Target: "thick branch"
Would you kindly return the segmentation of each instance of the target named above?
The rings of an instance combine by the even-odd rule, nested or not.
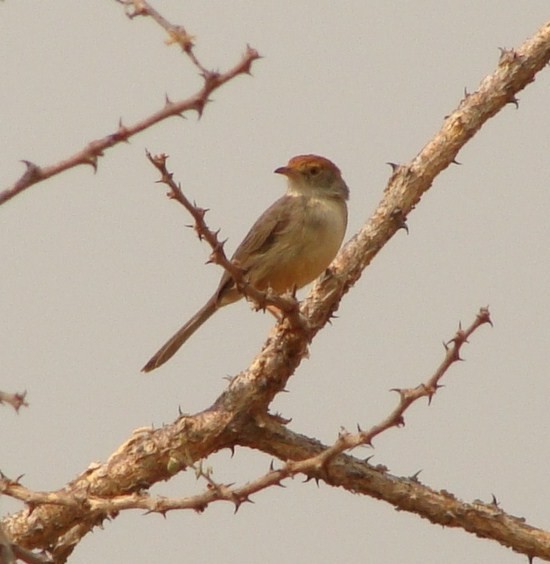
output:
[[[441,128],[410,163],[403,165],[394,165],[394,173],[385,189],[383,198],[371,219],[346,245],[333,265],[337,277],[323,281],[314,288],[303,309],[316,323],[326,317],[327,313],[324,308],[319,307],[317,296],[331,292],[339,296],[349,290],[358,279],[363,271],[401,225],[400,221],[392,221],[397,209],[405,217],[413,210],[423,195],[431,186],[436,176],[454,162],[461,148],[479,131],[486,121],[511,102],[517,105],[516,94],[534,80],[536,74],[550,62],[550,22],[547,22],[517,50],[502,51],[499,63],[495,72],[483,79],[477,90],[471,94],[466,94],[455,110],[446,117]],[[332,311],[336,309],[339,299],[335,297],[330,299]]]
[[[401,478],[389,474],[384,466],[374,467],[352,456],[340,454],[327,466],[319,465],[308,470],[302,469],[309,478],[323,481],[331,485],[386,501],[399,510],[415,513],[435,524],[463,529],[479,537],[491,539],[531,558],[536,557],[550,561],[550,532],[527,525],[525,519],[507,514],[495,503],[488,504],[477,501],[470,503],[463,502],[445,490],[436,491],[420,483],[417,477]],[[240,434],[240,440],[252,448],[257,448],[282,460],[304,461],[320,457],[330,448],[316,440],[293,432],[272,420],[262,426],[250,425]]]
[[[374,436],[391,427],[402,423],[405,410],[415,401],[423,397],[431,398],[437,391],[439,381],[448,368],[460,358],[460,348],[477,328],[490,321],[488,310],[482,309],[472,324],[465,330],[460,329],[447,347],[445,359],[426,383],[411,390],[401,390],[401,398],[397,407],[387,418],[367,431],[362,431],[356,435],[342,434],[336,443],[311,457],[297,458],[290,452],[281,452],[277,455],[287,462],[281,469],[275,470],[241,487],[235,488],[216,483],[209,474],[201,470],[201,475],[208,480],[210,488],[202,494],[179,499],[152,498],[141,491],[153,482],[165,479],[213,451],[238,444],[263,450],[264,428],[283,432],[279,420],[266,414],[250,412],[245,404],[240,403],[233,410],[207,411],[192,417],[182,416],[177,423],[158,430],[142,429],[110,458],[106,465],[91,469],[58,492],[33,492],[16,481],[0,479],[0,492],[25,502],[33,510],[29,516],[19,514],[20,519],[11,523],[27,527],[27,520],[37,517],[33,533],[46,534],[54,532],[44,530],[46,525],[59,527],[61,518],[67,521],[68,530],[59,539],[53,552],[57,558],[64,558],[72,549],[75,542],[104,519],[123,509],[140,508],[162,513],[176,509],[191,509],[202,511],[212,502],[222,500],[233,502],[237,508],[254,493],[271,486],[280,484],[283,479],[302,473],[331,482],[330,476],[333,466],[338,464],[339,456],[344,450],[372,440]],[[121,490],[119,478],[122,474],[129,481],[125,490]],[[394,488],[402,486],[394,480]],[[238,391],[233,399],[239,402]],[[392,495],[383,499],[392,502]],[[273,453],[268,444],[266,452]]]
[[[265,411],[276,394],[281,391],[307,351],[308,341],[323,327],[337,307],[341,298],[360,276],[363,270],[402,224],[401,216],[406,217],[432,183],[437,174],[452,163],[461,147],[480,129],[483,123],[508,103],[514,101],[515,94],[533,80],[535,75],[550,59],[550,22],[518,50],[503,53],[496,72],[482,81],[478,91],[464,98],[455,112],[445,119],[442,129],[409,164],[396,168],[374,215],[343,249],[327,274],[315,286],[301,309],[309,321],[309,332],[297,331],[286,319],[276,326],[249,369],[236,376],[211,408],[193,417],[182,416],[173,424],[157,430],[147,429],[137,432],[102,465],[91,467],[66,487],[67,491],[106,497],[137,492],[160,480],[165,480],[191,463],[221,448],[229,448],[238,443],[270,452],[287,460],[313,456],[315,451],[305,452],[301,443],[282,425],[277,432],[289,437],[290,443],[281,448],[282,438],[273,435],[273,429],[266,429],[264,436],[246,434],[252,417],[265,418]],[[17,543],[28,547],[58,545],[61,554],[89,530],[106,518],[105,514],[86,514],[72,507],[42,506],[31,512],[21,512],[4,520],[6,530]],[[320,475],[322,479],[336,480],[341,454],[332,462],[330,476]],[[457,505],[450,521],[466,528],[466,523],[458,520],[463,510]],[[470,529],[484,536],[489,519]],[[411,491],[403,490],[401,504],[410,503]],[[439,494],[438,503],[452,502],[452,496]],[[530,545],[524,551],[528,554],[540,554]],[[295,458],[288,453],[289,445],[296,450]],[[530,528],[530,536],[536,537],[540,533]],[[317,443],[317,453],[326,447]],[[344,468],[342,479],[350,477]]]
[[[288,460],[284,466],[277,470],[272,469],[269,473],[241,487],[233,488],[215,481],[210,470],[204,468],[202,462],[191,465],[197,475],[204,478],[208,484],[208,489],[203,494],[177,499],[155,498],[143,493],[137,493],[106,498],[93,495],[78,495],[76,488],[67,488],[63,491],[51,492],[34,492],[25,487],[16,480],[10,480],[5,477],[0,478],[0,492],[24,502],[31,507],[48,504],[74,508],[87,514],[91,513],[109,515],[124,509],[134,508],[163,513],[176,509],[194,509],[201,512],[210,503],[221,500],[233,502],[238,507],[254,493],[271,486],[280,484],[282,480],[298,473],[319,475],[321,470],[327,470],[337,456],[347,450],[363,444],[371,444],[373,438],[391,427],[404,425],[404,412],[416,401],[426,396],[430,402],[440,386],[439,382],[452,364],[460,360],[460,350],[475,330],[485,323],[491,323],[488,310],[483,307],[470,326],[466,330],[459,329],[452,340],[445,344],[445,358],[431,377],[424,383],[412,389],[399,390],[400,398],[398,405],[386,418],[366,431],[361,431],[355,435],[345,432],[341,433],[335,444],[312,457],[295,462]],[[259,429],[260,443],[263,439],[263,428],[271,426],[274,421],[277,428],[281,425],[280,419],[259,414],[242,423],[243,428],[248,428],[248,434],[240,433],[236,440],[241,444],[240,434],[248,437],[243,445],[248,446],[255,444],[249,438]],[[182,461],[186,464],[191,464],[189,453],[185,453],[185,457],[177,462],[174,456],[167,462],[176,470],[180,468]],[[159,450],[158,457],[163,456]]]

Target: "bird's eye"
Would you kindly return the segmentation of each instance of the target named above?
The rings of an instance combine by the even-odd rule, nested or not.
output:
[[[313,166],[309,169],[311,177],[312,176],[316,176],[320,172],[320,168],[317,166]]]

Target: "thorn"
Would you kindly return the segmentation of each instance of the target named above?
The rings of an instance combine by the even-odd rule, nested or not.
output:
[[[364,446],[368,446],[366,447],[374,448],[374,446],[371,438],[368,438],[364,440],[363,439],[362,444]]]
[[[455,159],[454,159],[450,162],[453,164],[460,166],[463,164]]]
[[[480,321],[480,323],[489,323],[493,328],[493,323],[491,317],[490,318],[489,306],[488,306],[481,308],[478,314],[478,318]]]
[[[499,48],[500,54],[499,64],[503,64],[507,63],[509,64],[519,58],[517,52],[513,49]]]
[[[345,427],[341,426],[340,425],[340,429],[338,433],[338,438],[341,438],[349,436],[350,434]]]
[[[246,74],[250,76],[253,76],[251,71],[252,61],[253,60],[250,60],[244,65],[242,70],[242,74]]]
[[[393,173],[395,173],[401,166],[402,165],[392,162],[386,162],[385,164],[389,165],[391,168]]]
[[[251,498],[245,497],[241,499],[237,499],[234,501],[235,507],[234,513],[235,515],[238,511],[243,502],[255,503],[250,499]]]
[[[396,222],[398,230],[403,228],[409,235],[409,230],[406,221],[406,217],[403,212],[402,208],[397,207],[392,211],[391,216],[392,220]]]
[[[122,121],[122,118],[119,118],[118,123],[118,128],[116,132],[110,136],[114,141],[122,142],[130,144],[130,142],[128,134],[128,130]]]
[[[449,345],[456,345],[457,343],[457,338],[456,336],[452,338],[445,344],[446,347],[447,352],[450,348]]]
[[[204,110],[204,108],[208,100],[209,99],[203,99],[199,98],[194,104],[191,109],[193,109],[197,112],[199,120],[201,118]]]
[[[200,73],[200,74],[203,78],[207,84],[210,89],[212,85],[212,83],[216,82],[219,78],[220,74],[218,71],[208,70],[206,70]]]
[[[247,43],[246,56],[252,59],[256,59],[265,58],[259,54],[257,50],[252,47],[248,44]]]
[[[21,181],[27,182],[31,181],[36,180],[40,177],[40,173],[41,171],[39,166],[32,162],[27,160],[20,160],[26,166],[26,170],[21,179]]]
[[[278,423],[283,425],[287,425],[292,422],[292,418],[286,418],[281,415],[282,414],[277,413],[274,415],[272,415],[273,419]],[[288,392],[288,390],[284,390],[282,391]]]
[[[491,504],[494,506],[498,508],[499,506],[498,500],[494,494],[491,494],[492,499]]]
[[[439,389],[445,387],[443,384],[435,384],[431,389],[427,390],[428,406],[430,406],[433,398]]]
[[[102,153],[101,151],[96,154],[87,156],[81,161],[83,162],[81,163],[90,165],[94,169],[94,173],[96,173],[98,168],[97,163],[98,165],[98,156],[103,156],[103,151]]]
[[[202,219],[204,218],[206,214],[209,210],[208,208],[204,208],[197,206],[194,202],[194,206],[197,213],[201,218]],[[218,229],[215,233],[216,237],[217,236],[220,230]]]
[[[419,483],[419,479],[418,478],[420,474],[422,471],[422,469],[421,469],[417,471],[413,474],[413,475],[409,477],[409,481],[410,480],[414,482]]]

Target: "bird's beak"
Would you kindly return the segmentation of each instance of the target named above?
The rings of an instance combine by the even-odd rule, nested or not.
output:
[[[281,174],[286,176],[290,176],[292,173],[292,171],[294,170],[287,166],[283,166],[274,170],[274,173]]]

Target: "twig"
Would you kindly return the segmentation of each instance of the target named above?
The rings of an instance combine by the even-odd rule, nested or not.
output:
[[[145,0],[116,0],[127,7],[127,16],[132,19],[137,16],[148,16],[165,29],[168,34],[167,44],[177,43],[181,48],[189,57],[193,64],[200,70],[201,74],[206,75],[210,72],[203,66],[197,58],[194,52],[194,37],[187,32],[183,26],[172,24],[167,20]]]
[[[281,391],[307,352],[307,339],[278,325],[248,369],[237,375],[211,408],[193,416],[182,416],[169,425],[134,434],[110,456],[106,463],[91,466],[64,487],[65,491],[83,491],[98,497],[125,495],[141,492],[158,481],[166,480],[189,464],[221,449],[240,444],[274,454],[284,460],[303,460],[328,449],[317,441],[288,431],[280,424],[275,435],[267,425],[247,437],[247,429],[269,406],[274,397]],[[466,97],[446,120],[441,129],[410,164],[398,167],[387,186],[383,199],[373,217],[346,246],[333,264],[333,276],[316,284],[302,307],[314,334],[323,327],[347,290],[356,282],[365,268],[402,224],[394,220],[396,208],[402,209],[404,218],[430,187],[438,173],[453,162],[457,153],[489,118],[514,99],[514,95],[529,84],[550,59],[550,24],[545,24],[517,50],[503,57],[494,73],[483,80],[477,92]],[[19,544],[30,547],[58,546],[77,523],[81,528],[67,551],[84,535],[99,525],[103,516],[63,507],[38,506],[30,515],[27,510],[6,517],[3,521],[5,529]],[[331,464],[330,483],[365,493],[381,483],[361,482],[368,465],[345,453]],[[467,515],[457,514],[441,517],[440,523],[446,524],[445,518],[477,534],[488,536],[487,526],[502,526],[497,518],[480,524],[470,521]],[[524,526],[522,539],[525,555],[548,554],[549,543],[536,532],[530,537]],[[404,508],[419,502],[406,491],[399,491],[395,504]],[[350,466],[335,464],[342,459],[350,461]],[[383,492],[378,488],[375,497],[383,497]],[[396,480],[388,479],[383,483],[390,485]],[[369,473],[372,482],[378,475]],[[425,513],[435,508],[426,506]],[[290,437],[284,444],[281,437]]]
[[[208,484],[207,491],[197,496],[174,499],[152,497],[143,493],[106,498],[85,494],[69,493],[65,491],[47,492],[34,492],[22,486],[18,480],[0,479],[0,492],[20,500],[32,507],[39,505],[48,504],[78,508],[85,508],[93,512],[108,514],[124,509],[135,508],[145,509],[150,512],[165,513],[170,510],[179,509],[192,509],[202,512],[210,502],[222,500],[231,501],[236,505],[236,509],[254,493],[273,485],[281,485],[282,480],[300,473],[307,475],[329,472],[328,466],[336,457],[345,451],[363,444],[371,444],[373,438],[391,427],[404,425],[404,413],[413,403],[423,397],[428,397],[429,403],[440,386],[439,382],[452,364],[460,360],[460,350],[474,331],[482,325],[491,322],[488,309],[481,308],[476,318],[468,328],[464,330],[460,327],[453,338],[445,346],[446,353],[444,359],[432,376],[424,383],[412,389],[399,389],[400,401],[394,410],[382,421],[367,431],[361,431],[356,434],[342,433],[334,444],[313,457],[298,461],[289,461],[277,470],[271,469],[267,474],[239,488],[232,488],[230,484],[222,484],[214,481],[210,467],[205,469],[201,460],[196,464],[189,460],[186,465],[195,470],[196,476],[204,478]],[[256,424],[258,428],[264,427],[260,417]]]
[[[4,403],[4,402],[9,404],[18,412],[22,406],[28,407],[28,404],[26,400],[26,396],[27,392],[19,393],[11,393],[0,391],[0,404]]]
[[[479,311],[475,319],[467,329],[463,330],[460,324],[455,336],[449,341],[444,344],[446,354],[440,365],[431,377],[424,383],[410,389],[391,389],[399,393],[400,398],[398,404],[387,417],[369,429],[364,431],[359,428],[359,432],[355,434],[345,431],[341,432],[336,442],[329,448],[312,459],[291,463],[291,469],[294,473],[299,472],[307,472],[314,468],[325,468],[335,456],[361,445],[372,445],[372,441],[376,436],[393,427],[400,427],[405,425],[404,415],[407,409],[415,402],[424,397],[428,398],[429,405],[440,386],[440,380],[452,364],[461,360],[460,353],[461,347],[468,342],[468,337],[481,326],[488,323],[492,325],[488,308],[483,306]]]
[[[290,294],[280,295],[270,290],[264,292],[257,289],[249,283],[246,277],[246,273],[238,263],[229,260],[224,251],[226,240],[221,241],[218,236],[219,230],[213,231],[208,227],[204,219],[208,210],[190,202],[183,192],[180,185],[173,180],[173,174],[166,169],[167,154],[152,155],[147,151],[146,156],[162,175],[159,181],[169,187],[169,197],[177,201],[190,213],[194,220],[194,229],[198,236],[199,240],[205,239],[212,249],[208,262],[216,264],[224,268],[234,280],[237,288],[245,296],[254,300],[259,309],[265,310],[266,306],[274,306],[288,317],[294,325],[305,329],[304,320],[299,314],[298,301]]]
[[[28,160],[21,161],[26,165],[26,171],[13,185],[0,192],[0,206],[4,203],[31,186],[46,179],[79,165],[90,165],[96,171],[99,157],[103,156],[105,151],[121,143],[126,142],[138,133],[168,118],[181,115],[193,109],[201,116],[211,93],[237,76],[250,73],[252,63],[260,57],[257,51],[248,46],[245,53],[241,59],[235,66],[224,73],[207,70],[196,60],[191,47],[185,51],[200,70],[204,80],[202,88],[192,96],[184,100],[173,102],[167,98],[163,108],[129,126],[125,126],[120,119],[117,129],[113,132],[101,138],[91,141],[83,148],[72,155],[54,164],[42,167]],[[171,26],[175,29],[181,29],[177,26]]]
[[[408,478],[391,475],[383,465],[374,466],[345,453],[336,457],[328,467],[316,466],[307,473],[308,479],[320,481],[356,494],[365,495],[382,500],[392,505],[396,510],[414,513],[434,524],[462,529],[479,537],[493,540],[531,558],[536,557],[550,561],[550,531],[532,526],[524,518],[514,516],[502,510],[494,499],[488,503],[477,500],[468,503],[462,501],[447,490],[435,490],[421,483],[416,474]],[[317,455],[327,451],[327,446],[314,439],[292,431],[283,425],[272,421],[260,426],[251,424],[240,436],[251,441],[246,445],[261,450],[283,460],[314,460]]]

